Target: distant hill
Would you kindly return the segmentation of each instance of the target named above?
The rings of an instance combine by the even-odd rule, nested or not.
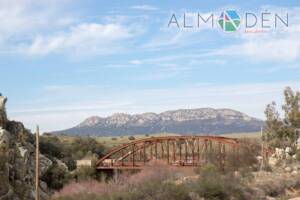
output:
[[[167,111],[159,114],[153,113],[148,113],[132,115],[121,113],[117,113],[105,118],[95,116],[88,118],[78,125],[72,128],[64,130],[52,132],[52,134],[78,135],[81,136],[111,136],[124,135],[145,134],[149,134],[165,132],[183,134],[217,134],[259,131],[264,122],[263,121],[249,116],[241,112],[230,109],[199,108],[201,109],[183,109],[171,111]]]

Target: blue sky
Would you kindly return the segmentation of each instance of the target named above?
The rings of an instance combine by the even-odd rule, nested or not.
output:
[[[0,91],[9,98],[8,109],[9,118],[22,121],[31,129],[38,123],[44,131],[67,128],[73,126],[92,115],[107,116],[117,112],[133,113],[152,112],[160,112],[171,109],[208,107],[236,109],[255,117],[262,118],[265,105],[273,100],[282,103],[282,91],[285,86],[291,86],[295,89],[300,89],[300,39],[300,6],[298,1],[201,1],[197,0],[187,1],[141,1],[133,0],[111,1],[47,0],[43,1],[25,0],[0,1]],[[221,12],[233,8],[242,16],[241,28],[236,33],[224,33],[217,24],[212,28],[204,24],[197,28],[185,29],[167,25],[173,13],[177,16],[180,26],[183,22],[183,14],[186,13],[188,23],[196,24],[194,16],[199,13],[203,16],[209,16],[212,12],[217,19]],[[270,28],[264,33],[245,33],[243,18],[245,12],[253,12],[259,16],[263,12],[271,13]],[[274,13],[281,15],[289,14],[289,27],[280,26],[274,29]],[[259,25],[253,30],[261,30]]]

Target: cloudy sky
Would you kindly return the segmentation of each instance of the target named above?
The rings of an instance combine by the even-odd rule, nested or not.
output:
[[[0,0],[0,92],[9,98],[7,109],[10,119],[23,121],[27,127],[33,129],[38,123],[44,131],[55,130],[72,127],[91,115],[106,116],[116,112],[136,113],[149,112],[159,112],[172,109],[210,107],[236,109],[255,117],[262,118],[265,105],[273,100],[282,103],[282,91],[286,85],[300,90],[300,3],[296,1],[263,1],[259,0],[247,1],[224,1],[218,0],[210,1],[188,0],[141,1],[133,0],[112,1],[74,0]],[[224,33],[215,21],[213,29],[206,24],[191,28],[183,28],[183,14],[186,13],[188,25],[197,25],[197,12],[205,17],[213,13],[216,21],[222,11],[236,9],[242,18],[241,28],[236,33]],[[271,28],[264,29],[264,33],[245,33],[243,17],[246,12],[256,13],[259,19],[262,12],[271,12],[268,23]],[[274,13],[284,17],[289,14],[289,27],[282,26],[274,27]],[[181,27],[167,27],[172,14],[175,14]],[[254,30],[262,31],[260,19]]]

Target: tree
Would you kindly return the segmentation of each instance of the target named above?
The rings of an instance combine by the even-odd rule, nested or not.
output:
[[[280,119],[280,116],[276,109],[276,104],[277,103],[273,102],[267,105],[265,112],[266,120],[266,127],[267,139],[270,140],[275,138],[282,139],[289,139],[293,143],[297,138],[296,132],[300,127],[300,91],[293,91],[290,87],[286,87],[284,91],[284,97],[285,102],[282,108],[285,114],[283,119]]]
[[[285,121],[286,125],[291,126],[291,128],[295,129],[300,128],[300,108],[299,110],[300,104],[300,92],[298,91],[294,92],[290,87],[287,87],[284,91],[285,100],[285,104],[282,107],[285,113],[285,118],[284,123]]]
[[[265,128],[266,134],[266,138],[264,139],[270,140],[278,136],[279,135],[276,135],[281,128],[282,128],[283,124],[280,118],[280,116],[277,110],[276,109],[276,103],[273,101],[272,103],[268,104],[266,108],[264,114],[265,112],[266,120],[266,130]]]

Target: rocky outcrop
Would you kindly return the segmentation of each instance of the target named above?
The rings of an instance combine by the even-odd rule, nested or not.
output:
[[[35,148],[34,137],[32,133],[24,127],[22,123],[7,120],[5,106],[6,98],[0,95],[0,200],[31,200],[35,199],[35,177]],[[41,175],[46,172],[48,168],[53,164],[46,156],[41,155]],[[49,194],[47,184],[40,182],[41,188],[40,187],[41,199],[47,199]]]
[[[132,115],[122,113],[118,113],[105,118],[94,116],[87,119],[77,126],[66,130],[54,132],[54,134],[85,135],[106,136],[117,135],[140,134],[149,134],[165,132],[183,134],[218,134],[240,132],[252,132],[259,131],[264,122],[260,120],[250,117],[243,113],[234,110],[228,109],[201,108],[199,109],[184,109],[164,112],[159,114],[153,113],[148,113]]]
[[[5,105],[7,100],[8,99],[0,94],[0,127],[6,128],[5,127],[7,121],[7,117],[6,114]]]

